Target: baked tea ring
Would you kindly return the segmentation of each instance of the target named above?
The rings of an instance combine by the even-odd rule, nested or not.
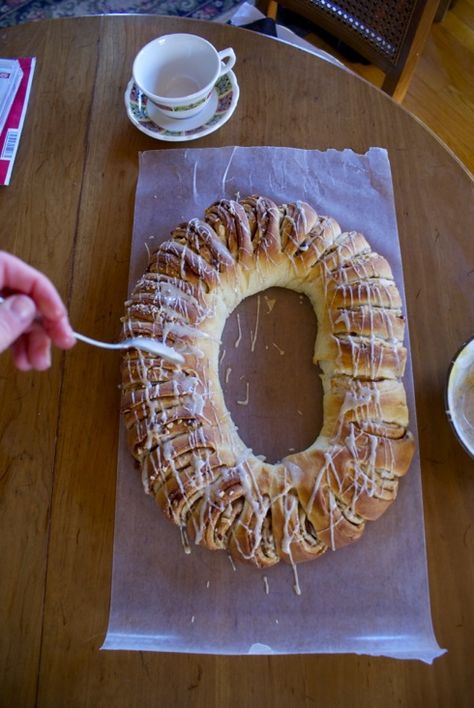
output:
[[[140,465],[144,487],[188,540],[211,549],[228,549],[233,559],[269,568],[281,559],[292,564],[318,557],[329,548],[336,549],[361,538],[367,520],[376,520],[396,498],[399,478],[407,472],[414,452],[414,438],[408,430],[408,411],[402,378],[406,359],[401,298],[387,260],[373,251],[365,238],[359,232],[343,232],[333,218],[320,216],[305,202],[277,205],[266,197],[252,196],[238,200],[221,200],[208,207],[203,217],[178,226],[151,256],[148,268],[126,303],[122,335],[155,337],[178,349],[186,357],[184,365],[176,365],[136,350],[125,353],[122,366],[122,407],[131,452]],[[307,295],[319,321],[314,357],[322,372],[324,420],[320,434],[311,446],[272,465],[259,460],[241,441],[227,409],[218,375],[219,344],[227,317],[244,298],[274,286],[288,288]]]

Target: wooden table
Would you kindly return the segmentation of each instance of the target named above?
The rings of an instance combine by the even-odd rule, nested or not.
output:
[[[6,355],[1,357],[0,572],[1,706],[20,706],[236,706],[472,706],[474,702],[474,464],[455,441],[444,412],[443,392],[449,359],[474,330],[472,286],[474,276],[472,180],[459,162],[416,120],[380,92],[350,74],[301,51],[249,32],[219,25],[163,18],[119,16],[42,22],[0,31],[0,55],[38,57],[29,111],[10,187],[0,190],[1,245],[48,273],[66,300],[76,329],[108,339],[116,337],[126,294],[138,151],[171,147],[140,134],[126,119],[122,98],[136,50],[156,35],[181,30],[200,33],[220,47],[234,46],[242,97],[234,117],[218,132],[192,144],[198,146],[273,144],[317,149],[350,147],[361,152],[374,145],[388,147],[393,171],[401,244],[403,253],[419,425],[432,612],[437,639],[449,652],[432,665],[353,656],[225,657],[98,651],[106,631],[110,591],[119,396],[118,359],[82,345],[65,355],[57,352],[48,374],[15,374]]]

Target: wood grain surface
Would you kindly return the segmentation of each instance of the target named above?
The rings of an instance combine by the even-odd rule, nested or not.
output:
[[[472,180],[462,166],[422,125],[386,96],[362,80],[297,49],[247,31],[203,22],[136,16],[114,16],[41,22],[0,31],[0,56],[36,56],[38,62],[28,114],[10,186],[0,190],[1,245],[49,274],[68,303],[75,328],[93,336],[111,340],[117,337],[126,289],[139,151],[173,147],[142,135],[127,121],[122,95],[131,74],[132,59],[140,47],[158,34],[184,30],[204,35],[220,48],[233,45],[238,58],[236,72],[241,88],[240,102],[232,119],[219,131],[192,144],[196,147],[270,144],[314,149],[387,147],[391,161],[404,266],[419,426],[432,613],[438,642],[449,651],[432,665],[356,656],[226,657],[99,651],[106,630],[110,592],[119,414],[119,357],[79,344],[67,354],[56,353],[49,373],[16,374],[6,354],[0,360],[0,706],[6,706],[276,706],[472,706],[474,702],[474,463],[457,444],[444,413],[444,388],[449,361],[462,342],[474,333],[473,283],[474,269]]]
[[[433,23],[423,50],[419,57],[405,97],[402,103],[404,107],[430,127],[454,152],[473,174],[474,169],[474,0],[458,0],[444,3],[451,6],[442,21]],[[308,34],[309,27],[301,27],[306,40],[334,55],[353,71],[380,88],[384,79],[384,73],[372,64],[364,64],[352,61],[332,47],[320,36],[313,31]],[[259,6],[265,8],[265,1],[257,0]]]

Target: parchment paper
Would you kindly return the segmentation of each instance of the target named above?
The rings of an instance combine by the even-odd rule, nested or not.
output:
[[[297,567],[302,595],[294,594],[292,568],[282,563],[265,571],[239,564],[235,568],[225,553],[194,547],[190,556],[183,552],[179,531],[143,492],[140,477],[128,452],[122,425],[119,455],[111,606],[108,631],[103,648],[224,654],[355,653],[431,661],[442,653],[433,635],[428,588],[419,456],[400,485],[398,499],[378,521],[368,523],[363,537],[357,543]],[[389,161],[385,149],[372,148],[363,156],[348,150],[323,152],[271,147],[230,147],[214,149],[178,149],[141,153],[130,270],[130,290],[143,271],[147,261],[147,248],[155,248],[178,223],[203,214],[204,208],[217,199],[261,192],[279,203],[300,199],[308,201],[319,213],[333,215],[345,230],[361,230],[375,249],[389,260],[403,298],[403,278]],[[316,368],[310,363],[317,324],[307,299],[286,290],[274,289],[244,301],[227,321],[221,351],[220,374],[227,405],[247,445],[273,462],[292,449],[303,449],[317,436],[321,421],[321,388]],[[405,380],[410,410],[410,428],[417,437],[411,361],[409,356]]]

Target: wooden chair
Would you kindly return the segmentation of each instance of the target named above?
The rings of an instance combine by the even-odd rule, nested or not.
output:
[[[267,15],[276,19],[278,5],[300,15],[331,34],[383,71],[385,76],[382,89],[398,101],[402,101],[407,90],[417,59],[423,48],[441,0],[270,0],[267,10]]]

